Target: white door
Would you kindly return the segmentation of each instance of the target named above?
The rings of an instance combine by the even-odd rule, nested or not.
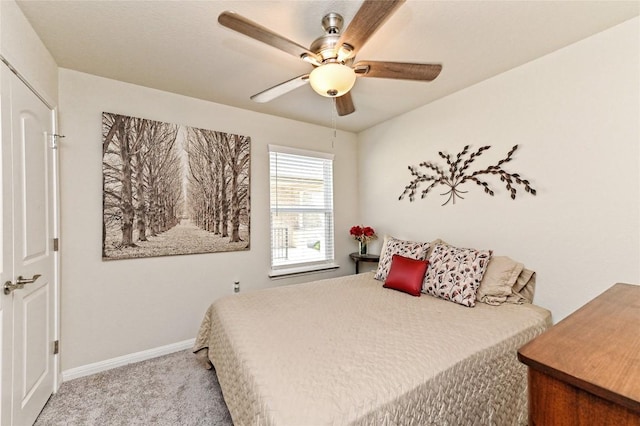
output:
[[[3,285],[2,297],[2,424],[21,426],[32,424],[54,390],[54,362],[55,298],[56,260],[53,248],[56,215],[55,204],[55,153],[51,146],[53,129],[53,113],[23,82],[2,65],[1,95],[2,101],[2,223],[3,243],[1,280]],[[14,284],[26,282],[23,288],[3,288],[8,284]]]

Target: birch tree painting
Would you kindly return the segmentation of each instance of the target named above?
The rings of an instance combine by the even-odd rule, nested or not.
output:
[[[103,260],[231,251],[249,249],[250,223],[250,141],[249,137],[155,121],[105,112],[102,117],[103,145],[103,225],[102,254]]]

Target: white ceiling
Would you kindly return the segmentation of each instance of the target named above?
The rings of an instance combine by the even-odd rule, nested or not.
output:
[[[220,26],[216,18],[223,10],[232,10],[304,46],[323,34],[321,19],[328,12],[339,12],[348,24],[361,4],[359,0],[345,0],[140,1],[48,1],[19,0],[18,4],[57,62],[61,67],[241,108],[331,127],[334,118],[332,100],[319,96],[307,85],[265,104],[254,103],[248,97],[267,88],[311,70],[311,65],[281,51]],[[443,63],[443,71],[433,83],[367,78],[359,78],[352,91],[356,112],[336,120],[339,129],[357,132],[515,67],[639,15],[640,1],[440,1],[408,0],[361,49],[356,59],[435,63]]]

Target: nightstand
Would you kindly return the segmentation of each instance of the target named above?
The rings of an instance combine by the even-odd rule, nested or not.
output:
[[[365,254],[360,254],[356,252],[352,253],[350,253],[349,256],[351,260],[355,262],[355,273],[358,274],[359,272],[359,266],[360,262],[370,262],[375,263],[379,262],[380,257],[379,255]]]

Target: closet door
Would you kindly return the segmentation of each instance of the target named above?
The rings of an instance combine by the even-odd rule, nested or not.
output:
[[[25,425],[32,424],[52,393],[54,385],[55,254],[53,250],[53,240],[55,229],[55,171],[51,136],[53,127],[52,112],[19,78],[2,65],[2,118],[2,177],[3,206],[2,229],[3,234],[2,271],[3,290],[1,295],[3,315],[2,338],[2,424]]]

